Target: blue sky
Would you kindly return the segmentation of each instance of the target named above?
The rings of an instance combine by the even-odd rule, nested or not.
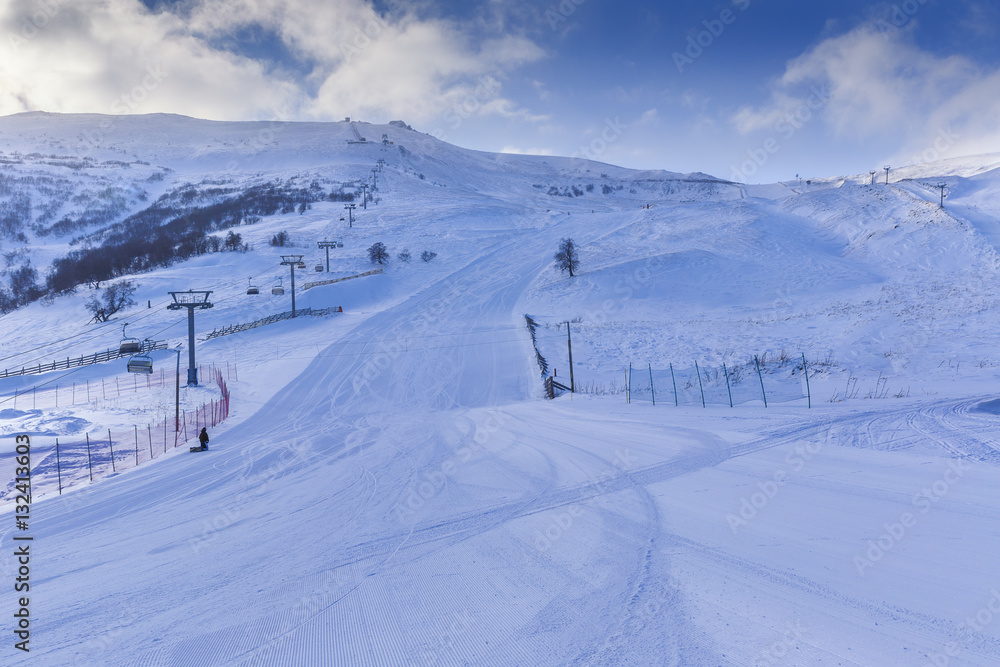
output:
[[[980,0],[914,0],[832,3],[748,0],[658,2],[581,0],[542,3],[511,0],[440,1],[356,0],[8,0],[0,10],[0,114],[31,110],[116,113],[171,112],[216,119],[338,120],[348,115],[377,123],[398,119],[461,146],[484,150],[584,156],[629,167],[704,172],[749,183],[864,172],[889,164],[905,164],[1000,149],[1000,7]]]

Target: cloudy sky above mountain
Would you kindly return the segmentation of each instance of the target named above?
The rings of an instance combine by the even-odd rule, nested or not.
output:
[[[27,111],[126,113],[171,112],[212,119],[338,120],[350,116],[374,122],[398,119],[461,146],[486,150],[584,156],[629,167],[708,172],[747,183],[862,172],[884,166],[1000,150],[1000,14],[996,3],[977,0],[819,3],[781,0],[725,0],[718,2],[455,0],[228,0],[8,0],[0,6],[0,114]]]

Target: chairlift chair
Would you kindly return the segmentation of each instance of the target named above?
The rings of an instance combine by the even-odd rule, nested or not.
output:
[[[150,356],[146,354],[141,354],[130,357],[127,364],[127,369],[129,373],[144,374],[153,374],[153,369],[152,360]]]
[[[273,286],[271,291],[272,295],[284,295],[284,289],[281,284],[281,280],[279,278],[279,282],[277,285]]]
[[[306,265],[304,261],[300,261],[295,264],[296,268],[301,269],[305,269]]]
[[[323,272],[324,268],[324,264],[316,264],[315,267],[315,272]]]
[[[128,325],[123,325],[123,338],[120,343],[119,349],[119,353],[124,354],[133,354],[141,351],[141,342],[138,338],[128,337],[125,334],[125,327]]]
[[[249,295],[258,295],[259,291],[258,287],[252,284],[248,278],[248,286],[246,294]]]

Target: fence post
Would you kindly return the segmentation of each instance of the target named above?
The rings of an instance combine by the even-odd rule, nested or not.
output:
[[[653,379],[651,369],[651,364],[652,363],[648,362],[648,367],[651,386],[651,391],[652,403],[655,408],[655,389],[653,385]]]
[[[625,389],[626,403],[630,405],[629,384],[628,370],[626,368],[625,373]]]
[[[90,481],[93,482],[92,465],[91,450],[89,440],[89,433],[86,433],[86,438],[88,458],[88,465],[90,476]]]
[[[754,357],[755,365],[759,378],[762,391],[762,395],[765,407],[767,407],[766,395],[763,382],[759,364],[756,354]]]
[[[631,375],[632,369],[631,362],[629,362],[628,373],[628,377],[627,381],[630,389],[631,381]]]
[[[806,360],[803,352],[802,354],[803,368],[803,372],[805,376],[807,390],[807,394],[808,408],[812,409],[811,408],[811,394],[808,376]]]
[[[723,363],[724,371],[725,379],[726,377],[727,390],[729,397],[730,406],[732,409],[733,404],[730,385],[729,380],[728,371],[724,361]]]
[[[59,495],[61,495],[61,471],[59,451],[59,445],[58,438],[56,438],[55,445],[56,450],[57,470],[57,476]]]
[[[702,380],[700,376],[700,369],[698,365],[697,361],[695,361],[696,369],[696,375],[698,376],[699,382],[700,391],[703,404],[703,408],[707,407],[704,395]]]
[[[150,424],[147,423],[147,430],[149,443],[150,457],[152,461],[154,455],[153,452],[151,434],[151,428]]]
[[[138,452],[138,444],[137,425],[134,425],[135,452],[135,463],[137,467],[139,463]]]
[[[109,439],[109,446],[111,453],[111,460],[113,472],[116,472],[112,439],[111,432],[110,428],[108,429]]]
[[[670,363],[670,368],[672,380],[673,389],[675,398],[675,407],[679,407],[679,399],[676,386],[676,382],[673,368],[672,367],[672,363]]]

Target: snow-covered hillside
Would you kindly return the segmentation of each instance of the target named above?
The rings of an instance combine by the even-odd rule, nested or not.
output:
[[[27,219],[0,242],[9,271],[29,261],[43,279],[52,263],[76,250],[156,230],[150,209],[164,226],[266,190],[304,198],[305,208],[213,221],[208,236],[240,233],[246,251],[206,252],[113,280],[133,280],[136,304],[103,324],[88,323],[92,286],[50,296],[3,315],[0,372],[116,348],[126,321],[128,335],[186,347],[186,315],[167,308],[169,291],[211,290],[214,307],[196,313],[198,362],[231,367],[232,415],[213,431],[211,450],[191,455],[184,447],[91,483],[83,476],[60,496],[47,480],[36,488],[32,512],[31,657],[32,664],[656,664],[689,665],[997,664],[1000,632],[993,619],[999,449],[995,403],[1000,181],[997,155],[899,169],[889,186],[855,176],[749,187],[697,173],[637,172],[586,160],[470,152],[404,126],[356,123],[363,145],[349,123],[218,123],[164,115],[111,117],[30,113],[0,119],[0,204],[31,199]],[[54,386],[135,382],[120,361],[1,379],[3,577],[14,580],[14,434],[31,434],[36,466],[52,464],[53,443],[171,417],[172,387],[76,405],[25,407]],[[712,368],[783,359],[768,372],[797,384],[802,354],[808,361],[812,401],[699,407],[625,400],[626,368]],[[296,270],[296,309],[344,308],[325,317],[300,317],[205,341],[207,332],[291,309],[290,272],[281,254],[303,255],[306,270]],[[547,401],[524,315],[538,322],[537,349],[564,382],[569,372],[565,322],[571,326],[575,383],[586,391]],[[392,256],[383,273],[303,290],[302,283],[371,271],[367,248],[383,242]],[[572,279],[555,268],[552,255],[565,237],[579,247],[581,267]],[[340,197],[364,185],[375,191],[375,202],[356,199],[352,225]],[[181,389],[185,407],[213,398],[212,387]],[[152,354],[157,373],[174,374],[174,349]],[[338,239],[327,274],[317,241]],[[283,231],[290,245],[269,245]]]

